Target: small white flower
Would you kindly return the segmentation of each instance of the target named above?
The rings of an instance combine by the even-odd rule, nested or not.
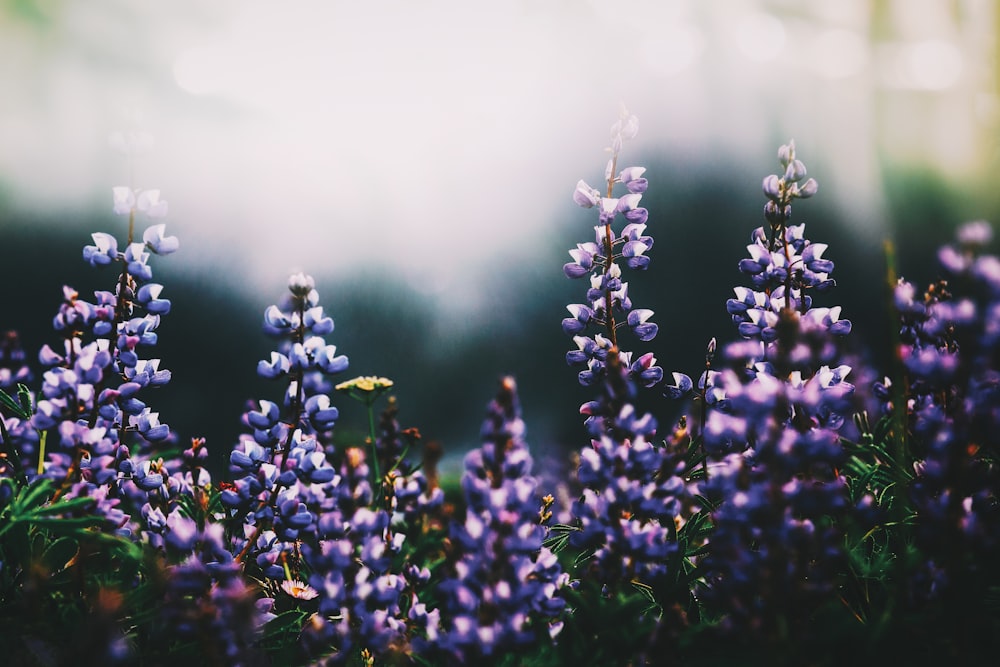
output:
[[[303,600],[310,600],[318,597],[318,592],[313,588],[307,584],[298,580],[284,580],[281,585],[282,590],[287,594],[292,597]]]

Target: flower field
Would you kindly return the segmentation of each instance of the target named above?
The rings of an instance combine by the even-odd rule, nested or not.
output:
[[[657,222],[642,205],[647,169],[627,163],[639,121],[624,110],[612,127],[604,180],[595,186],[567,175],[567,200],[594,213],[593,226],[574,238],[563,273],[578,286],[579,301],[550,316],[567,335],[565,384],[585,387],[578,444],[561,473],[536,467],[514,377],[504,377],[485,404],[478,447],[466,454],[460,480],[450,481],[439,472],[441,453],[414,425],[400,423],[393,379],[352,370],[312,276],[296,272],[261,321],[274,350],[255,367],[274,389],[229,418],[243,426],[237,443],[220,443],[173,431],[157,406],[157,387],[200,380],[172,376],[157,357],[158,327],[171,314],[170,289],[154,280],[157,263],[182,247],[164,220],[169,210],[159,191],[113,187],[114,232],[95,232],[81,254],[94,271],[96,291],[65,287],[50,343],[23,340],[11,329],[0,344],[0,641],[11,665],[645,665],[819,665],[903,663],[997,664],[1000,646],[1000,268],[989,223],[969,222],[937,256],[939,279],[923,286],[896,275],[890,247],[885,290],[895,354],[882,369],[850,348],[850,304],[838,305],[833,248],[808,236],[808,199],[823,196],[793,141],[778,148],[774,174],[762,178],[762,218],[732,270],[731,336],[709,340],[686,372],[662,368],[647,347],[667,313],[642,308],[642,296],[658,288],[642,278],[655,256]],[[351,400],[364,407],[366,437],[350,446],[335,438],[341,407]],[[229,451],[226,475],[209,472],[207,448]]]

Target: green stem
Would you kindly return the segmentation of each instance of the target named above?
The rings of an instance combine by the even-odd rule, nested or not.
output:
[[[386,475],[390,475],[396,470],[398,469],[401,463],[405,458],[413,444],[409,443],[404,447],[403,451],[394,463],[392,467],[386,472]]]
[[[46,450],[47,431],[42,430],[40,434],[38,459],[37,468],[37,474],[42,475],[44,471],[44,461]]]

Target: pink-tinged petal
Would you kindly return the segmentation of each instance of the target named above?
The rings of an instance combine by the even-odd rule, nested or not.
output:
[[[320,593],[307,584],[297,580],[284,580],[281,585],[282,590],[291,597],[304,600],[310,600],[316,598]]]

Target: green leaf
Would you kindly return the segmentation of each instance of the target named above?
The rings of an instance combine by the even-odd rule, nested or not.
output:
[[[80,552],[78,541],[70,537],[60,537],[50,544],[43,554],[42,558],[42,562],[46,569],[53,573],[61,571],[70,565]]]
[[[658,603],[653,593],[652,587],[638,580],[633,580],[629,582],[644,598],[653,603]]]
[[[579,554],[574,560],[574,567],[577,567],[584,562],[592,557],[594,553],[594,549],[590,549]]]
[[[46,526],[54,531],[63,532],[71,531],[80,528],[86,528],[100,525],[105,520],[101,517],[95,516],[89,516],[87,517],[34,517],[30,519],[30,523],[39,526]]]
[[[80,509],[84,509],[96,504],[96,499],[89,497],[77,497],[79,498],[62,499],[52,504],[35,509],[31,514],[34,516],[38,516],[71,512]]]
[[[699,439],[691,442],[684,456],[684,468],[679,472],[679,476],[693,481],[707,478],[706,463],[707,455],[701,447]]]
[[[42,478],[29,486],[22,490],[21,496],[15,499],[16,514],[21,514],[26,513],[34,508],[41,505],[46,502],[54,486],[54,482],[50,479]]]
[[[696,493],[693,498],[705,509],[710,512],[714,511],[719,507],[705,496]]]
[[[582,528],[568,524],[558,523],[551,526],[550,529],[551,532],[555,532],[564,531],[562,532],[580,531]]]
[[[143,561],[145,555],[141,545],[127,538],[116,535],[95,531],[88,531],[85,534],[87,538],[103,543],[106,547],[120,558],[129,561],[136,566]]]
[[[685,573],[683,580],[683,584],[687,585],[696,580],[700,579],[704,574],[703,568],[696,567]]]
[[[543,540],[543,546],[547,548],[554,553],[557,553],[563,550],[569,544],[569,534],[564,532],[557,535],[551,536]]]
[[[12,415],[21,419],[26,419],[30,417],[30,412],[25,413],[20,404],[10,396],[2,389],[0,389],[0,407],[6,408]]]
[[[307,615],[304,611],[296,609],[292,609],[279,614],[265,625],[263,631],[263,639],[270,639],[290,633],[298,634]]]
[[[890,490],[894,490],[895,484],[891,483],[885,487],[879,495],[877,499],[877,504],[880,506],[885,506],[887,502],[891,502],[892,498],[891,496],[887,498],[887,494],[889,494]]]
[[[685,556],[690,558],[697,557],[704,555],[710,552],[711,550],[709,545],[703,545],[685,552]]]
[[[885,416],[877,422],[873,430],[872,435],[873,440],[877,443],[884,443],[887,441],[889,432],[891,429],[893,420],[891,416]]]
[[[11,486],[11,491],[10,496],[16,496],[18,493],[17,487],[18,485],[13,478],[6,477],[2,477],[0,480],[0,487],[5,486]]]
[[[17,389],[17,393],[18,401],[23,412],[23,418],[28,420],[34,411],[29,390],[24,384],[18,382]]]

